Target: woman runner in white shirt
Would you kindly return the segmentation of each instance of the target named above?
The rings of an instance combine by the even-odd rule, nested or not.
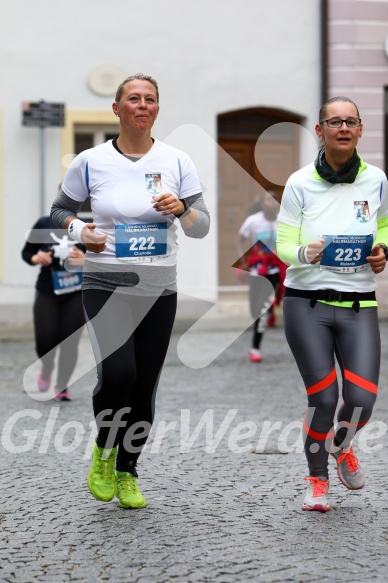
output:
[[[137,486],[137,460],[146,441],[153,421],[156,390],[169,343],[176,310],[176,280],[177,228],[173,221],[178,217],[186,236],[203,238],[209,230],[209,215],[202,197],[200,184],[195,167],[188,155],[151,137],[151,130],[159,111],[159,94],[157,82],[149,76],[138,74],[124,80],[117,90],[113,111],[120,121],[119,137],[82,153],[74,159],[65,177],[61,192],[54,202],[51,215],[55,224],[68,229],[70,236],[84,244],[87,250],[83,279],[83,301],[89,332],[97,363],[98,381],[93,394],[93,406],[98,432],[92,455],[92,464],[88,477],[88,486],[93,496],[102,501],[111,501],[116,494],[120,507],[145,507],[147,502]],[[94,223],[86,224],[76,217],[86,197],[90,197]]]
[[[308,487],[302,510],[329,511],[330,507],[326,496],[329,489],[328,459],[330,454],[335,458],[338,476],[344,486],[351,490],[362,489],[365,483],[364,471],[353,450],[352,438],[370,419],[377,394],[380,364],[380,336],[375,292],[377,285],[375,275],[381,273],[386,266],[388,235],[388,184],[384,172],[362,160],[355,149],[363,129],[357,105],[346,97],[334,97],[322,106],[316,132],[323,144],[315,162],[293,174],[286,184],[281,203],[277,244],[278,255],[287,265],[283,305],[285,334],[306,387],[308,406],[304,421],[305,451],[309,468]],[[339,395],[339,389],[335,365],[335,356],[341,370],[343,402],[338,412],[337,424],[333,426]]]

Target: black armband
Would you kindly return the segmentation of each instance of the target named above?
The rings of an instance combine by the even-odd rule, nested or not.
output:
[[[190,207],[186,199],[180,199],[184,206],[184,210],[183,212],[179,214],[175,214],[175,216],[178,218],[180,218],[187,215],[190,210]]]

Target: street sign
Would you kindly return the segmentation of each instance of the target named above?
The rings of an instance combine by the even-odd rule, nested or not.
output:
[[[43,101],[33,103],[26,101],[22,103],[22,125],[29,127],[63,127],[65,119],[65,104],[61,103],[50,103]]]

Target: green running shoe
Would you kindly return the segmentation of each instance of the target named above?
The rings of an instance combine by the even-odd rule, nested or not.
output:
[[[132,474],[128,472],[124,472],[116,471],[115,484],[115,494],[119,500],[118,506],[122,508],[142,508],[146,507],[147,503],[143,495],[139,489],[136,482],[136,477]]]
[[[109,449],[100,448],[95,442],[92,453],[92,464],[88,475],[87,484],[92,495],[98,500],[108,502],[113,499],[115,492],[115,478],[114,469],[117,451],[117,448]]]

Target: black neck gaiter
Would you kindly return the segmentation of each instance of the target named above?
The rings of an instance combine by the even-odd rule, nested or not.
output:
[[[322,147],[315,161],[315,166],[318,173],[323,179],[333,184],[344,183],[353,183],[356,179],[361,161],[355,149],[353,154],[349,161],[344,164],[339,170],[335,171],[327,163],[325,157],[325,152],[324,147]]]

